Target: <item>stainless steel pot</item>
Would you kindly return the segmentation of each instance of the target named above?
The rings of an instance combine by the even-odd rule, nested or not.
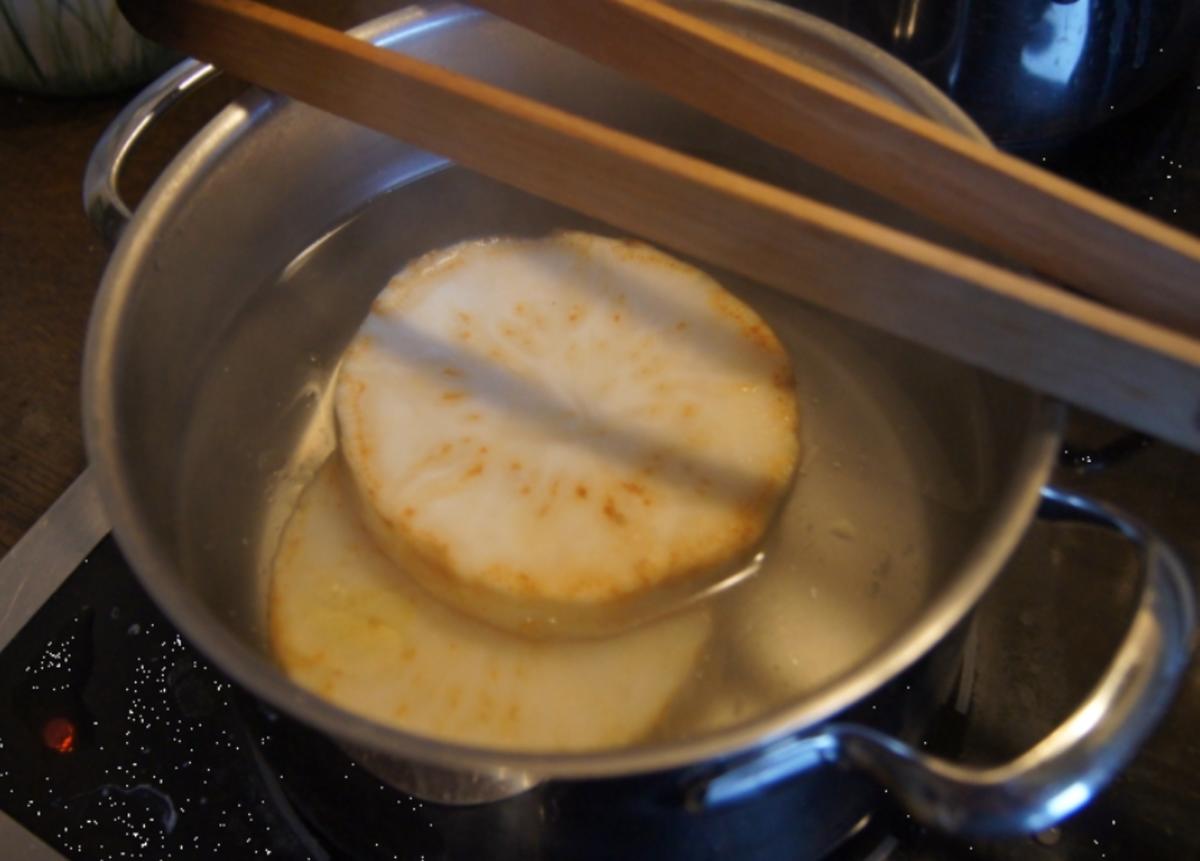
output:
[[[265,652],[262,553],[272,528],[268,498],[313,456],[312,432],[336,362],[379,287],[404,261],[432,247],[473,235],[537,232],[560,226],[602,226],[449,166],[436,157],[269,93],[253,91],[219,114],[173,162],[131,218],[114,189],[122,161],[145,124],[209,73],[193,62],[171,72],[129,106],[97,146],[86,178],[85,204],[100,230],[121,237],[104,278],[88,336],[83,403],[88,450],[119,542],[147,590],[188,638],[248,691],[332,737],[392,783],[441,802],[468,803],[513,796],[540,784],[604,788],[607,821],[636,821],[646,803],[668,809],[698,833],[731,817],[757,822],[786,800],[799,854],[819,855],[877,802],[882,784],[925,821],[954,831],[1012,833],[1044,827],[1077,809],[1124,764],[1165,708],[1187,660],[1195,614],[1179,557],[1133,521],[1099,504],[1043,486],[1057,452],[1062,409],[1037,395],[750,285],[735,286],[770,318],[796,356],[809,454],[795,504],[860,507],[869,514],[863,546],[894,547],[921,542],[923,589],[901,577],[875,584],[877,607],[904,607],[877,648],[812,693],[744,722],[673,741],[594,753],[553,755],[477,749],[407,734],[347,713],[289,682]],[[1001,569],[1041,502],[1043,512],[1119,530],[1142,549],[1144,583],[1132,624],[1104,678],[1074,716],[1027,754],[1000,768],[968,768],[924,756],[914,747],[947,692],[971,609]],[[461,7],[440,5],[402,10],[361,28],[359,35],[921,233],[939,234],[893,207],[724,126],[675,105],[522,30]],[[980,134],[952,104],[896,61],[828,24],[758,0],[689,0],[681,5],[979,138]],[[805,576],[834,592],[868,572],[820,565]],[[519,799],[495,805],[498,831],[529,825],[508,812]]]

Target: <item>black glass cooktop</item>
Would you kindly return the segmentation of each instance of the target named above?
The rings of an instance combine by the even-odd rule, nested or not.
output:
[[[650,853],[629,852],[631,836],[591,833],[588,846],[570,842],[585,811],[552,785],[509,805],[509,818],[481,808],[451,808],[421,802],[386,787],[347,758],[331,742],[247,697],[188,646],[143,593],[111,538],[104,539],[0,655],[0,808],[64,856],[81,859],[294,858],[328,859],[696,857],[795,857],[802,838],[789,832],[783,817],[774,839],[745,841],[734,818],[724,845],[695,844],[677,816],[663,818]],[[1094,679],[1125,623],[1134,575],[1132,555],[1117,539],[1080,527],[1036,525],[978,615],[966,708],[953,712],[925,742],[926,749],[978,763],[1011,756],[1036,739],[1071,709]],[[953,841],[917,827],[903,812],[884,803],[877,815],[833,856],[838,861],[869,858],[920,861],[973,857],[986,859],[1173,858],[1200,857],[1200,831],[1193,819],[1200,797],[1191,720],[1200,710],[1195,692],[1185,693],[1159,734],[1113,786],[1067,824],[1035,836],[1011,841]],[[1099,477],[1075,477],[1075,482],[1097,489],[1179,469],[1178,452],[1150,449]],[[1191,481],[1200,478],[1200,466],[1188,458]],[[1179,488],[1159,485],[1154,492],[1174,495]]]
[[[475,810],[424,804],[383,786],[322,738],[251,700],[189,647],[143,593],[111,539],[105,539],[0,654],[0,809],[63,856],[82,859],[292,858],[611,857],[630,841],[577,845],[536,836],[562,832],[569,805],[548,786],[506,836],[489,830],[496,817]],[[972,762],[998,761],[1025,749],[1071,710],[1097,676],[1128,618],[1133,560],[1120,544],[1082,528],[1036,525],[977,617],[977,651],[969,668],[969,707],[926,747]],[[1084,810],[1059,828],[1016,841],[956,841],[928,833],[886,802],[872,821],[838,851],[838,859],[1177,859],[1200,858],[1200,748],[1193,731],[1200,718],[1200,677],[1194,670],[1164,724],[1121,777]],[[1033,161],[1186,229],[1200,234],[1200,55],[1191,71],[1144,106],[1070,143],[1027,155]],[[1128,449],[1126,460],[1098,472],[1062,471],[1061,480],[1127,507],[1164,531],[1193,563],[1200,558],[1200,460],[1158,444]],[[700,848],[668,829],[653,840],[657,857],[794,857],[796,844],[782,838],[740,853],[736,840]],[[1107,439],[1120,430],[1081,415],[1068,434],[1087,445]],[[2,858],[45,857],[24,843],[0,848]]]

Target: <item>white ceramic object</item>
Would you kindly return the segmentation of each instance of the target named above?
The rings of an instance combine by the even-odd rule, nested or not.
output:
[[[170,63],[174,56],[165,49],[139,36],[121,15],[114,0],[0,0],[0,84],[28,91],[68,95],[116,91],[148,80]]]

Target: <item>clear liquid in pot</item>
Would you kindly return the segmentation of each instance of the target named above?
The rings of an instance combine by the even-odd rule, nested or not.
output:
[[[764,564],[753,577],[706,600],[712,629],[683,686],[642,740],[684,738],[761,716],[822,689],[879,651],[911,624],[958,559],[988,500],[991,468],[980,389],[973,373],[890,339],[832,319],[789,298],[716,272],[715,277],[764,316],[791,354],[797,381],[803,456],[792,490],[764,547]],[[425,193],[415,198],[410,188],[381,197],[298,256],[276,284],[256,298],[217,361],[227,364],[254,360],[255,320],[263,320],[277,302],[311,304],[313,328],[294,333],[286,349],[308,366],[290,410],[299,416],[290,449],[274,466],[272,494],[259,538],[259,613],[266,614],[267,579],[281,531],[299,495],[336,443],[329,398],[339,353],[360,323],[370,299],[407,260],[440,245],[489,234],[540,235],[562,227],[612,232],[577,216],[452,168],[417,182]],[[199,399],[226,397],[219,383]]]

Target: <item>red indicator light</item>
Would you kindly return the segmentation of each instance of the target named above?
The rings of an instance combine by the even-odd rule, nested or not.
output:
[[[61,754],[71,753],[74,749],[76,741],[76,726],[69,718],[55,717],[46,721],[42,728],[41,736],[43,742],[47,748]]]

